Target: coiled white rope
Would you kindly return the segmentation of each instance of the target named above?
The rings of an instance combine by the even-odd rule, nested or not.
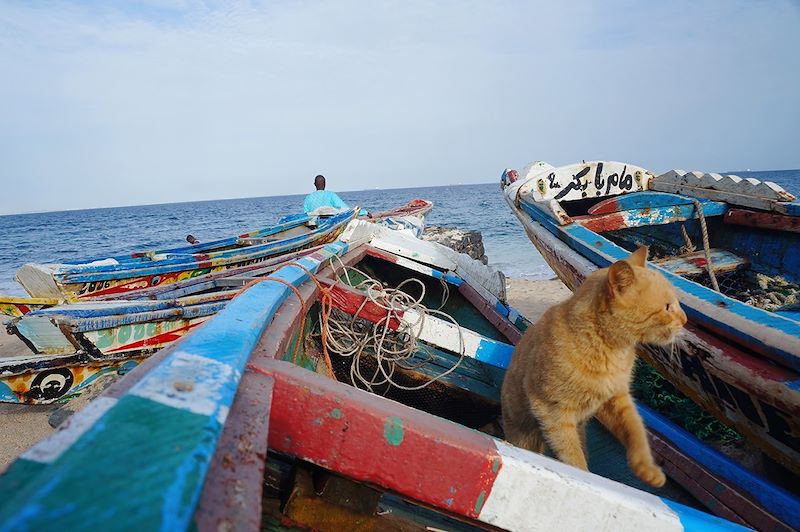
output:
[[[453,317],[441,310],[449,298],[449,289],[443,281],[443,300],[439,309],[428,309],[422,303],[426,293],[425,283],[415,278],[406,279],[395,288],[385,287],[377,280],[355,268],[348,268],[336,257],[343,269],[343,275],[349,285],[367,295],[358,310],[353,316],[340,312],[332,312],[327,320],[328,331],[325,336],[328,350],[341,356],[351,358],[350,369],[350,380],[357,388],[359,383],[371,392],[375,386],[387,385],[403,390],[419,390],[455,371],[463,362],[465,350],[463,330]],[[430,378],[420,385],[410,386],[399,384],[394,377],[397,368],[408,370],[418,369],[431,362],[432,358],[428,350],[428,359],[413,361],[425,347],[418,344],[418,336],[428,316],[436,316],[452,322],[457,328],[459,336],[459,359],[452,367]],[[365,320],[357,317],[368,301],[373,303],[386,311],[386,315],[376,323],[365,324]],[[376,366],[371,375],[364,375],[361,362],[363,357],[372,357]],[[401,289],[413,284],[420,285],[420,295],[416,298]],[[421,318],[413,325],[404,318],[405,312],[411,310]],[[365,279],[354,286],[349,272],[357,272]],[[395,330],[389,325],[397,322],[401,325]],[[334,279],[340,279],[334,266]]]

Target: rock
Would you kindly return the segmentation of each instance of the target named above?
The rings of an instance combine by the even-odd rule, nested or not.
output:
[[[481,233],[478,231],[464,230],[448,227],[429,226],[425,228],[422,237],[423,240],[432,241],[446,246],[460,253],[464,253],[474,259],[479,260],[485,264],[489,262],[486,256]]]

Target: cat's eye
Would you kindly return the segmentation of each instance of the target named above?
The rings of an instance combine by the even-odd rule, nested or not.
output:
[[[669,303],[667,303],[665,307],[665,309],[668,313],[671,309],[671,304]]]

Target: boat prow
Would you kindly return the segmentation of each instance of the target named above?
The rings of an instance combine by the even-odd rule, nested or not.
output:
[[[16,281],[21,284],[28,293],[40,298],[48,298],[59,299],[65,297],[56,283],[53,276],[58,270],[59,264],[45,264],[27,263],[18,269],[15,276]]]

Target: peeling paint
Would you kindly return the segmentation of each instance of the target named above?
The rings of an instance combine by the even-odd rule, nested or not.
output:
[[[400,418],[394,417],[389,417],[384,424],[384,437],[390,445],[398,446],[402,443],[404,436],[403,422]]]
[[[477,499],[475,506],[475,512],[479,514],[485,502],[486,496],[486,492],[482,489]]]

